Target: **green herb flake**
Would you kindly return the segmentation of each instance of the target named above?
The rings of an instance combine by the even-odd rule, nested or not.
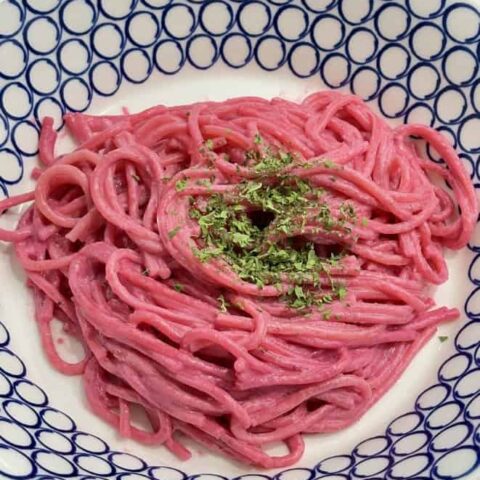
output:
[[[346,220],[351,221],[356,220],[357,215],[354,207],[351,203],[347,202],[343,202],[340,207],[339,209],[339,213],[342,220]]]
[[[208,139],[203,143],[204,147],[208,150],[213,150],[214,146],[214,143],[212,139]]]
[[[306,181],[294,176],[269,172],[259,178],[240,182],[233,191],[224,196],[219,193],[212,194],[202,203],[198,205],[193,200],[189,213],[191,218],[196,220],[200,230],[200,243],[192,248],[193,254],[202,262],[217,260],[222,262],[242,280],[255,285],[260,289],[267,285],[278,287],[279,292],[285,281],[292,287],[280,298],[290,307],[306,313],[313,308],[323,308],[327,304],[346,296],[346,288],[341,285],[326,291],[319,287],[320,276],[337,265],[342,255],[332,255],[328,258],[317,256],[314,243],[306,241],[299,245],[287,238],[274,243],[270,239],[272,234],[281,232],[285,235],[302,230],[311,221],[315,221],[313,211],[318,209],[319,203],[316,190]],[[327,203],[322,203],[317,221],[324,229],[334,229],[338,223]],[[253,211],[260,211],[273,217],[267,225],[259,226],[249,214]],[[291,162],[291,154],[285,154],[284,158]],[[345,206],[345,213],[351,215],[349,208]]]
[[[174,289],[175,291],[180,293],[181,292],[184,290],[184,286],[183,285],[179,283],[175,283],[174,285]]]
[[[347,295],[347,290],[345,286],[346,285],[340,284],[335,287],[335,293],[339,300],[342,301]]]
[[[439,336],[438,338],[440,342],[441,343],[447,342],[446,341],[450,338],[447,336]]]
[[[181,228],[182,227],[178,226],[168,232],[168,236],[170,240],[171,239],[175,237]]]
[[[219,295],[217,298],[217,300],[219,304],[219,308],[221,312],[227,312],[227,308],[229,305],[227,301],[225,299],[223,295]]]
[[[256,133],[254,136],[254,143],[258,145],[262,143],[262,138],[259,133]]]
[[[131,177],[138,183],[140,183],[141,179],[137,174],[132,174]]]
[[[327,159],[323,161],[323,165],[325,168],[332,169],[337,167],[337,164],[331,160]]]
[[[141,274],[144,276],[149,276],[150,272],[148,268],[144,268],[146,269],[142,270]]]
[[[361,223],[363,227],[367,227],[369,219],[368,221],[368,218],[364,217],[363,217],[361,221]]]
[[[177,181],[175,185],[176,191],[181,192],[179,191],[183,191],[186,188],[187,184],[187,179],[184,178]]]

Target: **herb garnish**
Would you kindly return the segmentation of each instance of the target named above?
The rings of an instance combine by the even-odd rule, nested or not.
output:
[[[175,185],[176,190],[179,192],[185,189],[187,185],[187,181],[185,178],[177,181]]]
[[[219,303],[219,308],[221,312],[227,312],[227,308],[229,305],[227,301],[225,299],[223,295],[219,295],[217,299]]]
[[[190,212],[191,218],[196,219],[200,228],[201,246],[192,251],[202,263],[216,258],[225,261],[240,279],[254,284],[261,288],[267,285],[275,286],[285,282],[291,287],[281,297],[290,307],[301,310],[324,306],[335,300],[343,300],[347,294],[345,285],[331,283],[331,288],[322,289],[318,287],[320,276],[329,276],[330,270],[339,264],[342,255],[318,256],[314,243],[304,238],[297,242],[295,237],[309,221],[317,222],[318,228],[328,231],[338,228],[345,228],[345,223],[356,219],[356,213],[352,204],[344,201],[335,217],[327,203],[319,201],[324,191],[312,188],[308,182],[297,177],[285,175],[266,175],[258,179],[245,181],[238,184],[234,192],[228,194],[228,198],[216,193],[208,197],[207,202],[193,202]],[[271,218],[270,222],[263,226],[252,220],[252,211]],[[276,232],[288,236],[277,241],[270,240]],[[283,158],[293,162],[292,154],[285,154]],[[274,161],[286,162],[278,153]],[[316,217],[310,212],[321,210]],[[220,308],[225,306],[219,296]],[[325,319],[330,315],[322,310]],[[261,167],[266,172],[270,172],[269,168]],[[265,165],[266,157],[260,160]],[[287,238],[291,232],[293,238]]]
[[[179,226],[176,227],[168,232],[168,236],[170,240],[171,239],[174,238],[179,231],[181,227]]]
[[[323,161],[323,166],[324,164],[325,168],[331,169],[336,168],[337,164],[331,160],[327,159]]]

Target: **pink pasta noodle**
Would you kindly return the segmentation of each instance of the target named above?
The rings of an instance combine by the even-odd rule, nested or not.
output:
[[[31,200],[15,231],[0,230],[0,239],[14,243],[16,255],[26,272],[35,300],[35,315],[45,352],[53,366],[68,375],[83,375],[86,398],[92,410],[122,434],[143,443],[163,445],[184,460],[191,454],[181,443],[184,435],[239,461],[266,468],[289,466],[303,456],[304,435],[341,430],[356,421],[389,389],[440,324],[458,318],[458,310],[435,306],[428,289],[448,279],[442,248],[461,249],[467,244],[477,219],[477,202],[472,184],[455,151],[437,131],[417,124],[391,128],[357,97],[331,92],[316,92],[299,104],[280,99],[241,98],[174,107],[158,106],[137,114],[97,117],[84,114],[68,114],[64,120],[79,145],[73,152],[55,157],[56,136],[51,118],[44,119],[40,141],[41,168],[35,170],[35,191],[0,201],[0,211]],[[57,351],[50,329],[53,318],[62,321],[66,332],[83,343],[86,357],[76,365],[65,362]],[[444,164],[435,164],[420,157],[411,136],[422,138],[441,155]],[[143,429],[132,424],[133,407],[143,409],[152,427]],[[265,446],[283,441],[289,452],[279,457],[266,454]],[[449,184],[443,189],[430,181],[433,174]]]

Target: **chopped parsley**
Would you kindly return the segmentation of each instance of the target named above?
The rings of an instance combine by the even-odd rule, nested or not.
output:
[[[319,228],[326,230],[343,227],[346,221],[356,218],[353,206],[345,202],[336,218],[332,213],[328,204],[318,199],[324,193],[311,187],[309,183],[297,177],[272,175],[253,180],[246,180],[238,184],[234,192],[228,194],[228,199],[216,192],[203,202],[193,201],[189,215],[197,221],[200,231],[200,243],[192,251],[201,262],[217,259],[225,261],[240,279],[254,284],[261,288],[267,285],[278,285],[285,281],[292,287],[280,298],[292,308],[300,310],[323,306],[335,300],[343,300],[347,294],[345,286],[332,284],[332,288],[320,289],[318,285],[321,274],[329,275],[330,268],[337,267],[342,255],[318,256],[314,242],[294,236],[304,228],[308,221],[317,221]],[[277,241],[270,240],[275,233],[286,233],[287,237]],[[253,213],[259,213],[264,223],[254,221]],[[311,212],[317,210],[320,202],[320,212],[317,218]],[[264,226],[265,218],[271,218]],[[219,299],[221,309],[224,303]]]
[[[323,314],[323,318],[324,320],[328,320],[330,319],[332,314],[331,310],[327,309],[328,310],[323,311],[322,316]]]
[[[131,177],[138,183],[140,183],[141,179],[137,174],[132,174]]]
[[[168,236],[170,240],[171,239],[175,237],[181,228],[182,227],[178,226],[168,232]]]
[[[280,171],[289,165],[293,162],[293,156],[289,153],[280,152],[275,155],[268,153],[264,156],[255,164],[254,169],[258,173],[271,173]]]
[[[345,298],[347,294],[347,290],[344,284],[339,284],[334,287],[334,289],[335,293],[339,300],[341,301]]]
[[[184,178],[177,181],[175,185],[176,190],[179,192],[185,189],[187,185],[187,179]]]
[[[330,169],[336,168],[337,164],[331,160],[327,159],[323,161],[323,163],[324,167]]]
[[[351,203],[347,202],[343,202],[340,207],[339,210],[340,216],[343,220],[347,220],[352,221],[356,220],[356,212],[353,205]]]
[[[179,283],[175,283],[173,286],[175,291],[178,292],[182,292],[184,290],[184,286],[183,285]]]
[[[366,227],[368,224],[368,218],[364,217],[363,217],[361,221],[362,226]]]
[[[262,138],[259,133],[256,133],[254,136],[254,143],[258,145],[262,143]]]
[[[219,308],[221,312],[227,312],[228,303],[225,299],[223,295],[219,295],[217,299],[219,304]]]
[[[143,276],[149,276],[150,272],[148,268],[144,268],[146,269],[142,270],[142,272],[141,272]]]
[[[447,336],[439,336],[438,338],[441,343],[443,343],[448,340],[449,337]]]
[[[208,139],[203,143],[204,147],[208,150],[213,150],[214,146],[214,143],[212,139]]]

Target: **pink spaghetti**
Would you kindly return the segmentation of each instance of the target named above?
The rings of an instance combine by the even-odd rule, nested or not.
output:
[[[280,99],[241,98],[174,107],[157,106],[138,114],[113,116],[65,115],[65,122],[79,145],[73,152],[57,157],[54,152],[56,137],[51,118],[44,119],[40,142],[41,167],[33,171],[38,183],[34,191],[0,202],[0,211],[33,200],[14,232],[0,230],[0,240],[14,242],[17,258],[25,270],[34,296],[36,317],[44,349],[52,365],[67,375],[82,375],[90,409],[125,436],[149,444],[163,445],[184,460],[191,454],[182,444],[183,435],[240,461],[268,469],[294,464],[304,452],[304,434],[339,431],[355,422],[393,385],[416,353],[434,333],[438,324],[458,318],[458,310],[435,306],[429,288],[448,279],[442,248],[460,249],[466,245],[477,219],[477,204],[472,184],[456,153],[437,131],[417,124],[391,128],[356,97],[331,92],[314,93],[299,104]],[[87,354],[77,365],[65,362],[56,349],[50,329],[53,318],[61,320],[66,331],[81,341]],[[422,159],[411,136],[424,140],[439,153],[445,163],[438,164]],[[143,429],[132,424],[133,407],[144,409],[151,428]],[[280,442],[285,444],[289,452],[282,456],[269,456],[263,447]]]

